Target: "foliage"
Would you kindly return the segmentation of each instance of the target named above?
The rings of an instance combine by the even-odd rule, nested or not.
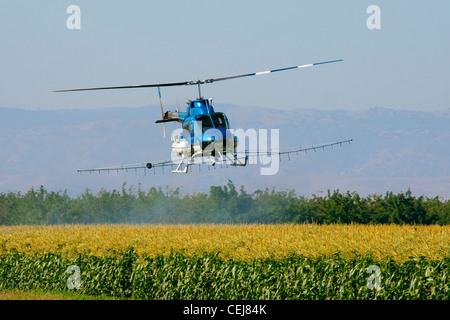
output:
[[[180,253],[174,253],[152,257],[144,255],[137,255],[132,247],[120,252],[115,252],[99,257],[79,253],[75,259],[64,258],[58,253],[34,254],[11,252],[0,256],[0,289],[41,290],[69,290],[66,284],[69,275],[65,272],[70,265],[77,265],[81,271],[80,275],[81,287],[78,291],[84,294],[124,298],[169,300],[174,299],[249,299],[271,300],[282,299],[432,299],[446,300],[450,299],[449,276],[449,258],[438,261],[432,261],[422,258],[416,258],[400,263],[390,260],[376,261],[369,256],[359,256],[349,260],[337,255],[324,256],[317,258],[311,258],[294,255],[281,259],[255,259],[248,262],[232,259],[224,260],[213,254],[186,256]],[[380,289],[371,289],[367,286],[371,274],[366,272],[371,264],[380,267]]]
[[[207,299],[271,300],[276,299],[314,300],[321,299],[421,299],[446,300],[450,299],[449,262],[449,226],[370,225],[356,224],[206,224],[173,225],[135,224],[90,224],[82,225],[20,226],[0,226],[0,290],[28,290],[68,292],[73,290],[82,295],[128,299],[198,300]],[[373,275],[369,272],[371,265],[380,269],[379,289],[368,286]],[[68,287],[69,277],[74,276],[73,265],[79,268],[79,288]]]
[[[25,195],[18,192],[0,193],[0,225],[83,223],[288,223],[308,223],[327,224],[334,223],[389,224],[435,224],[446,225],[450,223],[450,200],[413,196],[410,190],[396,194],[388,191],[384,196],[376,194],[362,197],[355,192],[328,191],[325,196],[314,195],[310,198],[296,195],[294,191],[258,190],[251,194],[247,193],[242,186],[238,192],[230,180],[226,186],[211,186],[209,194],[200,192],[186,195],[181,195],[178,189],[164,191],[160,188],[151,187],[146,193],[139,187],[137,191],[131,187],[127,190],[125,182],[120,190],[107,191],[103,189],[95,194],[88,190],[75,198],[69,197],[66,191],[62,192],[46,191],[42,185],[38,190],[31,188]]]
[[[431,260],[439,260],[450,255],[450,226],[433,225],[429,226],[388,225],[336,224],[319,225],[315,224],[190,224],[180,225],[166,224],[162,225],[148,224],[97,224],[77,225],[32,226],[0,226],[0,254],[15,251],[33,254],[57,253],[73,258],[81,253],[101,257],[114,251],[123,251],[130,247],[135,248],[136,253],[140,255],[156,256],[170,252],[180,252],[188,256],[217,253],[221,257],[249,261],[258,258],[282,259],[294,254],[309,257],[327,256],[338,252],[344,257],[350,259],[357,255],[370,255],[378,260],[391,259],[400,262],[405,261],[412,257],[424,257]]]

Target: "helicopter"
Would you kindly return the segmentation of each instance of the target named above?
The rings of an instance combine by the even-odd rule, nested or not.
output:
[[[207,163],[213,166],[224,161],[232,166],[243,167],[248,164],[249,157],[259,157],[264,156],[269,157],[276,156],[280,157],[284,154],[290,155],[294,153],[313,151],[352,142],[352,139],[303,148],[299,147],[284,151],[250,150],[238,151],[239,139],[230,126],[229,120],[224,112],[215,111],[211,98],[207,99],[202,96],[201,85],[210,84],[221,81],[261,75],[290,70],[299,69],[344,61],[342,59],[338,59],[288,67],[258,72],[208,79],[177,82],[119,86],[82,88],[57,90],[53,92],[63,92],[141,88],[157,87],[159,97],[162,119],[154,122],[158,124],[163,123],[163,135],[166,139],[165,122],[177,122],[181,124],[181,129],[172,134],[172,157],[168,160],[156,161],[110,167],[76,170],[80,173],[87,172],[98,172],[109,171],[148,169],[170,166],[173,173],[188,173],[191,165],[199,163]],[[198,86],[198,98],[186,101],[187,107],[185,112],[179,111],[177,107],[175,111],[164,111],[161,94],[161,87],[172,87],[175,86]]]

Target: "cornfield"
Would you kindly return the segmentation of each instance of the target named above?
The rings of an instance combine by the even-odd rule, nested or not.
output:
[[[60,290],[71,290],[68,282],[75,273],[69,272],[72,265],[78,267],[80,284],[75,290],[88,294],[140,299],[450,299],[450,267],[450,226],[344,225],[129,225],[118,225],[71,225],[0,227],[0,288]]]

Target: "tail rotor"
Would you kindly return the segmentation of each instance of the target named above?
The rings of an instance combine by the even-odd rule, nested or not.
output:
[[[162,115],[162,119],[164,119],[164,113],[162,101],[160,89],[159,85],[158,87],[158,91],[160,103],[161,111]],[[163,133],[164,139],[166,138],[166,134],[165,123],[163,123]]]

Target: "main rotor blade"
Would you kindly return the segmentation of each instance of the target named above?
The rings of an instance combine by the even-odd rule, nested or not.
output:
[[[309,64],[302,65],[283,68],[264,71],[260,72],[244,74],[219,78],[211,79],[204,80],[205,83],[213,83],[211,82],[226,80],[239,78],[253,76],[266,74],[271,73],[288,70],[301,68],[310,67],[323,64],[338,62],[343,61],[343,59],[337,59],[339,60],[335,60],[320,62]]]
[[[85,88],[71,89],[55,90],[52,92],[60,92],[79,91],[96,90],[117,89],[139,88],[152,87],[158,87],[177,86],[181,86],[190,84],[190,82],[189,81],[185,81],[183,82],[166,83],[156,84],[132,85],[126,86],[121,86],[101,87]]]
[[[99,87],[89,88],[68,89],[60,90],[56,90],[53,92],[83,91],[92,90],[120,89],[138,88],[155,87],[180,86],[195,85],[208,83],[212,83],[218,81],[228,80],[233,79],[272,73],[294,69],[297,69],[315,66],[325,64],[343,61],[343,59],[337,59],[339,60],[334,60],[319,62],[308,64],[277,69],[270,70],[259,72],[230,76],[217,78],[213,78],[202,80],[198,80],[168,83],[136,85],[122,86]]]

